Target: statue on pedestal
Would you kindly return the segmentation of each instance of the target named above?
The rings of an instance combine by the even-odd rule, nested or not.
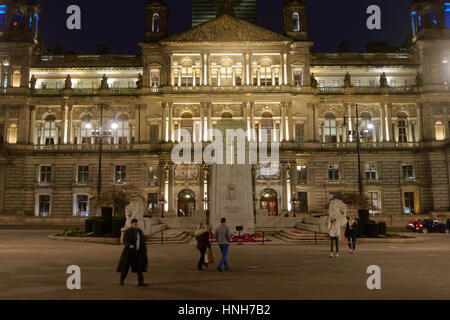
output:
[[[125,231],[131,226],[131,222],[134,218],[138,220],[138,225],[141,230],[144,230],[145,225],[144,224],[144,204],[142,199],[137,199],[139,200],[132,200],[128,206],[126,206],[125,211],[126,222],[124,227],[121,230],[122,234],[121,241]]]

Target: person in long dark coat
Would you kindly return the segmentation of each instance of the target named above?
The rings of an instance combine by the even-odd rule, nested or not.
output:
[[[147,267],[148,263],[146,243],[144,235],[141,229],[138,228],[138,221],[134,218],[131,223],[131,227],[124,232],[123,240],[124,248],[117,268],[117,272],[121,273],[120,280],[120,284],[123,285],[128,273],[130,265],[133,273],[137,273],[138,277],[138,286],[148,286],[144,281],[143,272],[147,272]]]
[[[197,244],[197,248],[200,252],[200,259],[196,268],[201,271],[204,264],[208,269],[208,265],[209,264],[205,263],[205,255],[208,248],[212,248],[209,240],[210,234],[208,230],[206,230],[203,223],[201,223],[198,227],[194,234],[196,236]]]

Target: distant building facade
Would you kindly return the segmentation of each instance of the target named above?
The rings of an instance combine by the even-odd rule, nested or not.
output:
[[[0,4],[0,215],[22,214],[35,217],[58,218],[94,215],[90,198],[97,194],[99,171],[99,143],[101,138],[103,151],[101,177],[102,189],[112,186],[130,188],[131,192],[146,199],[149,214],[185,224],[185,215],[202,221],[207,216],[209,164],[177,165],[171,161],[171,150],[181,137],[174,135],[180,127],[190,131],[195,142],[206,143],[211,140],[207,132],[223,119],[243,121],[256,133],[248,135],[248,140],[260,140],[262,129],[278,129],[270,138],[280,146],[280,167],[274,170],[266,170],[267,163],[253,165],[254,207],[258,226],[271,226],[283,221],[285,214],[301,216],[326,213],[330,195],[345,192],[358,192],[358,168],[356,152],[356,103],[359,107],[362,184],[374,215],[397,216],[415,213],[445,212],[449,210],[450,158],[449,148],[450,134],[450,33],[448,4],[443,1],[416,1],[410,8],[412,43],[407,51],[392,53],[311,53],[306,21],[306,5],[300,0],[286,1],[284,8],[285,34],[277,34],[224,12],[206,23],[172,36],[167,35],[167,4],[163,1],[148,1],[146,7],[146,41],[141,43],[142,55],[46,55],[38,36],[40,8],[31,1],[20,0],[14,1],[2,0]]]

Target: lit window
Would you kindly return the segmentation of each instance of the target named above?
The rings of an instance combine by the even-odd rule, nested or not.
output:
[[[156,166],[151,166],[149,167],[148,168],[148,182],[149,186],[156,186],[158,185],[159,177],[159,168]]]
[[[409,163],[406,163],[402,164],[402,173],[403,179],[407,181],[411,181],[414,180],[414,168],[413,164]]]
[[[76,207],[75,216],[86,217],[88,216],[88,195],[77,195],[76,198]]]
[[[325,115],[325,119],[323,129],[323,142],[328,143],[336,143],[337,141],[337,134],[336,119],[334,115],[330,113],[329,113]]]
[[[301,69],[294,69],[293,75],[294,79],[294,85],[297,86],[302,86],[303,82],[303,73]]]
[[[442,122],[441,121],[437,121],[435,125],[435,131],[436,139],[437,141],[441,141],[445,140],[445,128]]]
[[[305,165],[300,165],[302,166],[297,166],[297,183],[300,184],[306,184],[307,182],[307,166]]]
[[[89,166],[78,166],[77,179],[77,183],[83,185],[84,185],[88,184],[89,172]]]
[[[379,214],[379,197],[378,192],[367,192],[366,195],[368,201],[369,207],[369,213],[373,215]]]
[[[126,182],[126,166],[122,166],[118,165],[119,166],[115,166],[115,182],[118,183],[122,183]]]
[[[155,13],[152,18],[152,32],[159,32],[160,30],[160,17],[159,15]]]
[[[376,163],[366,163],[365,166],[365,170],[366,180],[371,181],[377,181],[378,179],[377,171],[377,167]]]
[[[293,31],[296,32],[300,31],[300,21],[299,14],[297,13],[293,13],[292,17],[293,23]]]
[[[50,195],[39,195],[38,202],[38,211],[37,215],[45,217],[50,215],[50,202],[51,200]]]
[[[11,124],[8,129],[8,143],[11,144],[16,144],[17,142],[17,137],[18,129],[17,124]]]
[[[403,143],[409,142],[408,141],[408,129],[407,127],[408,123],[407,116],[404,114],[402,113],[398,115],[398,119],[399,118],[397,126],[398,126],[398,142]]]
[[[339,164],[335,164],[337,163],[333,164],[329,164],[328,167],[328,180],[331,181],[339,181],[340,179],[340,177]]]
[[[153,87],[159,87],[160,83],[160,74],[159,70],[151,70],[150,73],[150,79],[151,83],[150,86]]]
[[[49,184],[51,180],[51,175],[52,167],[50,166],[40,166],[39,179],[39,183],[42,184]]]
[[[52,115],[50,115],[46,117],[44,125],[44,140],[45,138],[44,144],[47,145],[53,145],[55,144],[56,136],[56,117]]]

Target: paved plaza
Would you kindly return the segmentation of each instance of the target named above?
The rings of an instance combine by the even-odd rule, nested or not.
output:
[[[148,253],[150,262],[148,271],[145,275],[148,287],[138,288],[135,274],[130,273],[125,286],[118,286],[119,275],[115,270],[123,246],[50,240],[46,237],[53,231],[39,230],[0,230],[0,299],[215,299],[410,299],[450,299],[450,236],[446,234],[424,234],[425,242],[417,244],[361,244],[354,255],[350,255],[346,248],[342,248],[340,258],[328,258],[329,245],[286,245],[280,244],[231,246],[229,259],[230,271],[219,273],[213,265],[206,271],[196,271],[198,252],[193,244],[173,246],[149,246]],[[69,265],[78,265],[81,269],[81,290],[67,290],[66,285],[66,270]],[[381,269],[381,290],[368,290],[366,286],[367,275],[366,270],[369,265],[378,265]],[[217,257],[219,247],[214,246]]]

